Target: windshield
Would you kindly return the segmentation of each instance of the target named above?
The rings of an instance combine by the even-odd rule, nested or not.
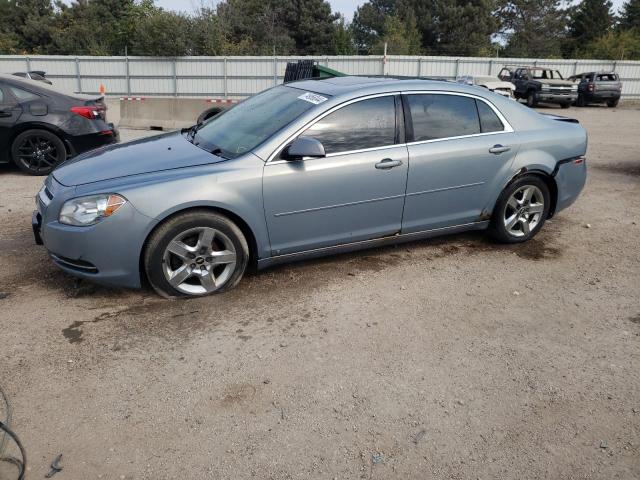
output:
[[[533,69],[532,74],[534,79],[558,79],[562,80],[563,78],[561,74],[557,70]]]
[[[283,86],[279,86],[265,91],[242,102],[199,127],[194,133],[194,143],[202,148],[226,158],[234,158],[253,149],[315,105],[324,101],[326,97],[315,94],[312,95],[301,90]]]

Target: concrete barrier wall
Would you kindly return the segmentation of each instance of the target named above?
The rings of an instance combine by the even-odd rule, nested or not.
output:
[[[217,101],[204,98],[149,97],[122,97],[119,102],[119,127],[153,129],[169,130],[187,127],[195,124],[201,113],[215,107],[230,107],[234,101]],[[108,118],[115,123],[114,117],[108,112]]]

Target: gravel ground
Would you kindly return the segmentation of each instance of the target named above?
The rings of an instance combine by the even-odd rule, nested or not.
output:
[[[550,221],[533,241],[516,247],[493,245],[481,233],[455,236],[279,267],[248,276],[229,294],[187,301],[164,301],[151,292],[108,289],[77,281],[56,269],[32,238],[29,221],[34,196],[43,179],[24,176],[12,168],[0,166],[0,289],[7,297],[0,300],[0,383],[14,404],[13,425],[29,452],[29,479],[42,478],[55,455],[62,453],[62,479],[336,478],[497,479],[638,479],[640,470],[640,108],[609,108],[551,110],[579,118],[590,134],[588,185],[577,203]],[[0,478],[15,478],[4,465]],[[142,132],[122,132],[125,140]]]

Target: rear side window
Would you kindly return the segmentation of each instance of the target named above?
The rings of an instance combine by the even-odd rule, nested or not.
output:
[[[475,134],[481,133],[478,111],[473,98],[454,95],[426,94],[419,95],[408,95],[408,101],[413,125],[414,141],[421,141]]]
[[[481,131],[482,133],[502,131],[504,130],[504,125],[496,114],[484,101],[476,100],[480,122]]]
[[[321,119],[300,135],[314,137],[322,143],[327,154],[393,145],[395,141],[396,121],[394,96],[385,96],[357,102],[339,109]]]
[[[16,98],[21,101],[30,100],[39,98],[38,96],[32,93],[22,89],[12,86],[9,87],[11,91]]]

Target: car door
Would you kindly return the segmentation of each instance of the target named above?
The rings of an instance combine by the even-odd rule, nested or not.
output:
[[[518,147],[516,135],[502,114],[487,99],[465,94],[433,93],[416,93],[403,94],[403,101],[410,120],[406,123],[410,166],[402,226],[402,234],[467,224],[487,219],[490,212],[486,210],[507,179]]]
[[[514,79],[514,83],[516,88],[516,92],[519,96],[524,98],[526,95],[528,86],[527,84],[529,76],[528,75],[528,70],[524,69],[519,69],[515,71]]]
[[[326,157],[290,161],[277,156],[265,165],[263,179],[263,195],[266,218],[273,255],[281,255],[359,241],[394,234],[400,232],[408,164],[407,146],[399,142],[403,123],[399,96],[388,94],[355,100],[331,109],[305,129],[300,135],[313,137],[323,143]]]
[[[15,124],[20,116],[22,111],[17,101],[11,94],[6,84],[0,82],[0,161],[7,161],[10,147],[9,141],[11,129]]]

